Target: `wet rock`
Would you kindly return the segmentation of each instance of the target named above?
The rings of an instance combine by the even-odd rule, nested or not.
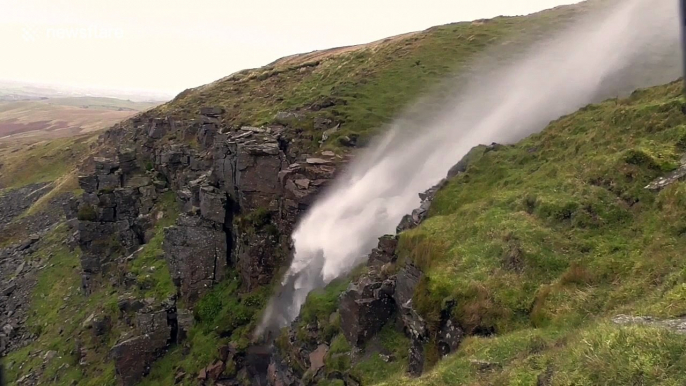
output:
[[[91,325],[93,332],[96,336],[102,336],[106,334],[110,331],[112,324],[111,318],[108,316],[100,316],[92,320]]]
[[[280,171],[287,166],[286,157],[280,149],[277,138],[268,134],[264,134],[254,138],[242,138],[237,140],[228,137],[223,140],[217,140],[214,149],[214,162],[211,177],[211,181],[228,193],[241,209],[246,212],[259,208],[270,208],[281,190],[278,176]]]
[[[153,119],[148,129],[147,134],[151,139],[157,140],[162,138],[171,130],[171,126],[168,120],[162,119]]]
[[[124,174],[128,174],[137,169],[138,167],[136,163],[137,157],[135,150],[130,148],[121,149],[118,153],[118,160],[120,167]]]
[[[135,314],[135,331],[141,335],[126,340],[114,346],[110,351],[110,358],[114,359],[116,372],[122,384],[127,385],[135,385],[148,373],[153,362],[164,353],[174,339],[173,335],[176,324],[175,303],[173,299],[164,302],[159,306],[154,305],[154,299],[150,299],[143,310]]]
[[[120,173],[116,173],[112,174],[101,174],[97,176],[98,184],[98,191],[111,191],[122,186],[122,177]]]
[[[416,209],[409,215],[405,215],[396,229],[397,234],[407,230],[414,228],[420,224],[426,217],[436,193],[447,184],[448,180],[443,180],[436,185],[423,193],[419,194],[421,201],[420,207]]]
[[[78,225],[78,244],[82,251],[81,260],[82,270],[87,274],[93,274],[107,272],[112,265],[115,258],[128,251],[132,252],[136,248],[140,245],[140,238],[133,229],[129,221],[124,220],[116,222],[96,222],[80,221]]]
[[[269,347],[261,346],[252,346],[247,349],[245,361],[245,370],[249,377],[253,379],[253,384],[266,384],[270,365],[271,363],[272,351]]]
[[[300,215],[308,209],[314,202],[319,193],[326,188],[336,175],[336,166],[330,162],[324,163],[305,163],[296,163],[289,166],[281,171],[278,176],[282,190],[283,198],[280,211],[283,222],[288,225],[283,228],[284,233],[290,233],[290,229],[297,221]]]
[[[219,132],[219,128],[215,123],[209,122],[204,122],[198,132],[197,137],[199,143],[204,150],[212,146],[216,137]]]
[[[429,339],[428,329],[424,320],[412,307],[410,301],[401,307],[401,317],[406,333],[410,336],[411,344],[409,351],[409,355],[408,372],[410,376],[417,377],[423,374],[425,357],[424,352],[424,345]]]
[[[282,361],[278,358],[273,358],[268,367],[267,372],[267,380],[269,385],[278,386],[295,386],[301,384],[299,383],[300,379],[293,372],[286,362]]]
[[[12,337],[15,331],[15,327],[10,324],[5,324],[2,329],[3,332],[5,336]]]
[[[179,343],[184,341],[187,337],[190,330],[194,324],[194,318],[193,314],[189,310],[183,309],[179,309],[177,312],[177,336],[176,341]],[[225,362],[227,358],[223,358]]]
[[[119,163],[112,159],[101,157],[95,157],[93,160],[95,166],[96,174],[111,174],[115,172],[119,167]]]

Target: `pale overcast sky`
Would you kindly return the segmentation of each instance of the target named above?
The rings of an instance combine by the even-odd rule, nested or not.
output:
[[[446,23],[498,16],[526,14],[563,4],[579,2],[569,0],[287,0],[0,0],[0,80],[24,81],[130,90],[137,89],[176,94],[184,89],[207,83],[245,68],[259,67],[283,56],[320,49],[362,43]]]

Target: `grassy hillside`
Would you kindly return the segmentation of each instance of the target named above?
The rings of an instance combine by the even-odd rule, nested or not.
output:
[[[686,245],[686,182],[678,182],[657,193],[644,188],[653,180],[679,167],[686,148],[686,118],[682,112],[681,82],[633,93],[630,98],[593,105],[553,122],[546,130],[519,143],[483,154],[470,168],[439,193],[431,209],[431,217],[418,228],[401,235],[401,258],[418,264],[426,274],[414,298],[415,306],[435,329],[439,311],[449,300],[456,303],[451,316],[475,336],[467,339],[458,353],[439,364],[417,383],[398,375],[402,384],[530,385],[543,378],[546,385],[574,385],[683,384],[686,367],[686,336],[653,327],[619,327],[608,320],[617,314],[648,315],[664,319],[686,314],[686,259],[682,253]]]
[[[435,347],[427,347],[429,371],[419,381],[404,377],[409,340],[393,328],[384,328],[375,342],[398,359],[388,364],[374,354],[355,364],[354,372],[366,384],[483,385],[522,384],[562,385],[683,384],[680,373],[686,370],[686,336],[652,327],[617,327],[608,318],[620,313],[673,317],[686,314],[686,261],[684,250],[686,183],[680,182],[658,193],[643,189],[650,181],[679,167],[686,148],[686,120],[681,112],[680,85],[674,84],[635,93],[627,100],[609,100],[553,122],[543,133],[478,157],[468,170],[437,195],[429,221],[401,236],[401,259],[417,263],[426,274],[415,299],[417,309],[435,329],[439,310],[449,301],[456,301],[452,316],[470,333],[458,353],[438,363]],[[173,101],[145,113],[149,116],[195,118],[201,106],[223,106],[223,124],[229,127],[282,123],[305,150],[315,149],[325,130],[340,127],[324,145],[328,147],[350,146],[353,137],[359,147],[426,90],[434,90],[446,76],[468,75],[472,61],[487,51],[494,62],[517,54],[525,46],[568,24],[592,6],[585,3],[532,15],[442,26],[365,45],[286,57],[260,69],[243,71],[203,87],[183,92]],[[118,320],[117,291],[106,286],[86,300],[79,296],[79,251],[69,252],[61,242],[68,236],[63,225],[43,240],[35,259],[47,268],[41,271],[31,305],[32,315],[28,323],[41,335],[37,342],[8,356],[10,379],[24,376],[45,363],[34,350],[55,350],[59,356],[42,373],[42,382],[114,384],[114,368],[106,359],[108,349],[126,328],[116,324],[107,336],[94,338],[82,324],[91,313]],[[214,288],[195,308],[196,324],[184,346],[176,346],[154,365],[144,384],[167,386],[181,369],[191,378],[218,356],[217,348],[233,340],[243,347],[268,296],[269,287],[240,295],[235,281],[228,280]],[[47,141],[0,141],[0,189],[11,189],[35,182],[53,181],[53,192],[77,190],[74,168],[93,151],[94,133]],[[135,113],[135,106],[110,100],[69,100],[0,104],[0,117],[11,132],[37,128],[55,133],[91,132]],[[174,291],[161,258],[162,228],[175,220],[174,192],[170,192],[158,209],[165,214],[150,243],[129,269],[137,276],[153,270],[151,291],[137,295],[162,299]],[[307,322],[330,323],[342,285],[312,295],[302,317]],[[343,371],[351,365],[342,354],[351,350],[341,335],[333,340],[326,366]],[[75,342],[92,353],[80,367]],[[285,118],[275,116],[285,111],[298,113]],[[29,210],[38,210],[44,199]],[[74,125],[75,131],[59,130]]]
[[[90,97],[66,97],[35,100],[0,102],[0,140],[28,138],[65,137],[107,128],[144,110],[154,107],[157,103],[145,102],[134,102],[112,98]]]
[[[400,111],[428,90],[432,90],[448,76],[459,76],[469,74],[469,64],[487,52],[491,65],[505,59],[510,60],[531,42],[541,40],[553,31],[560,30],[591,8],[604,2],[593,2],[558,8],[523,17],[501,17],[485,21],[465,22],[436,27],[420,32],[407,34],[364,45],[340,48],[283,58],[263,68],[242,71],[208,85],[183,92],[172,101],[150,112],[159,115],[168,114],[179,117],[195,117],[201,106],[222,106],[226,111],[223,120],[228,127],[282,123],[294,129],[290,134],[302,140],[302,146],[316,146],[324,130],[340,124],[340,130],[331,135],[327,145],[335,147],[340,145],[339,138],[359,136],[359,144],[363,145],[370,136],[378,132]],[[283,111],[298,112],[301,116],[292,120],[276,118],[276,114]]]

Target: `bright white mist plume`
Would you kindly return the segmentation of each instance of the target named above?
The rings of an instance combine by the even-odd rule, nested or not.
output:
[[[348,272],[364,261],[380,236],[393,233],[401,218],[419,205],[418,195],[439,181],[474,146],[490,142],[509,143],[543,129],[547,123],[600,98],[608,97],[638,86],[647,86],[676,79],[680,70],[678,9],[676,0],[628,0],[597,10],[550,39],[517,55],[518,59],[498,68],[484,69],[493,62],[488,56],[497,55],[497,47],[482,59],[484,66],[470,66],[480,69],[448,86],[460,89],[448,97],[428,97],[415,105],[393,123],[387,133],[352,164],[349,169],[311,209],[293,234],[295,255],[278,294],[270,303],[256,334],[285,326],[296,318],[309,292]]]

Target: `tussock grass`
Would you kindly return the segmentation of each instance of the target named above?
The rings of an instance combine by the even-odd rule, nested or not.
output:
[[[683,140],[686,128],[680,82],[637,92],[627,99],[606,101],[557,120],[543,132],[475,159],[468,170],[438,193],[429,217],[419,228],[401,234],[400,255],[417,263],[426,274],[415,294],[414,305],[435,330],[440,311],[448,301],[455,304],[451,316],[468,332],[495,336],[468,338],[458,353],[440,363],[416,385],[463,384],[541,384],[552,385],[684,384],[684,336],[665,330],[645,327],[620,327],[604,322],[618,313],[675,317],[686,313],[686,260],[681,252],[686,246],[684,217],[686,182],[678,182],[657,193],[643,189],[650,181],[678,167],[684,149]],[[470,360],[496,362],[492,371],[481,371]],[[414,384],[400,376],[401,383]]]

